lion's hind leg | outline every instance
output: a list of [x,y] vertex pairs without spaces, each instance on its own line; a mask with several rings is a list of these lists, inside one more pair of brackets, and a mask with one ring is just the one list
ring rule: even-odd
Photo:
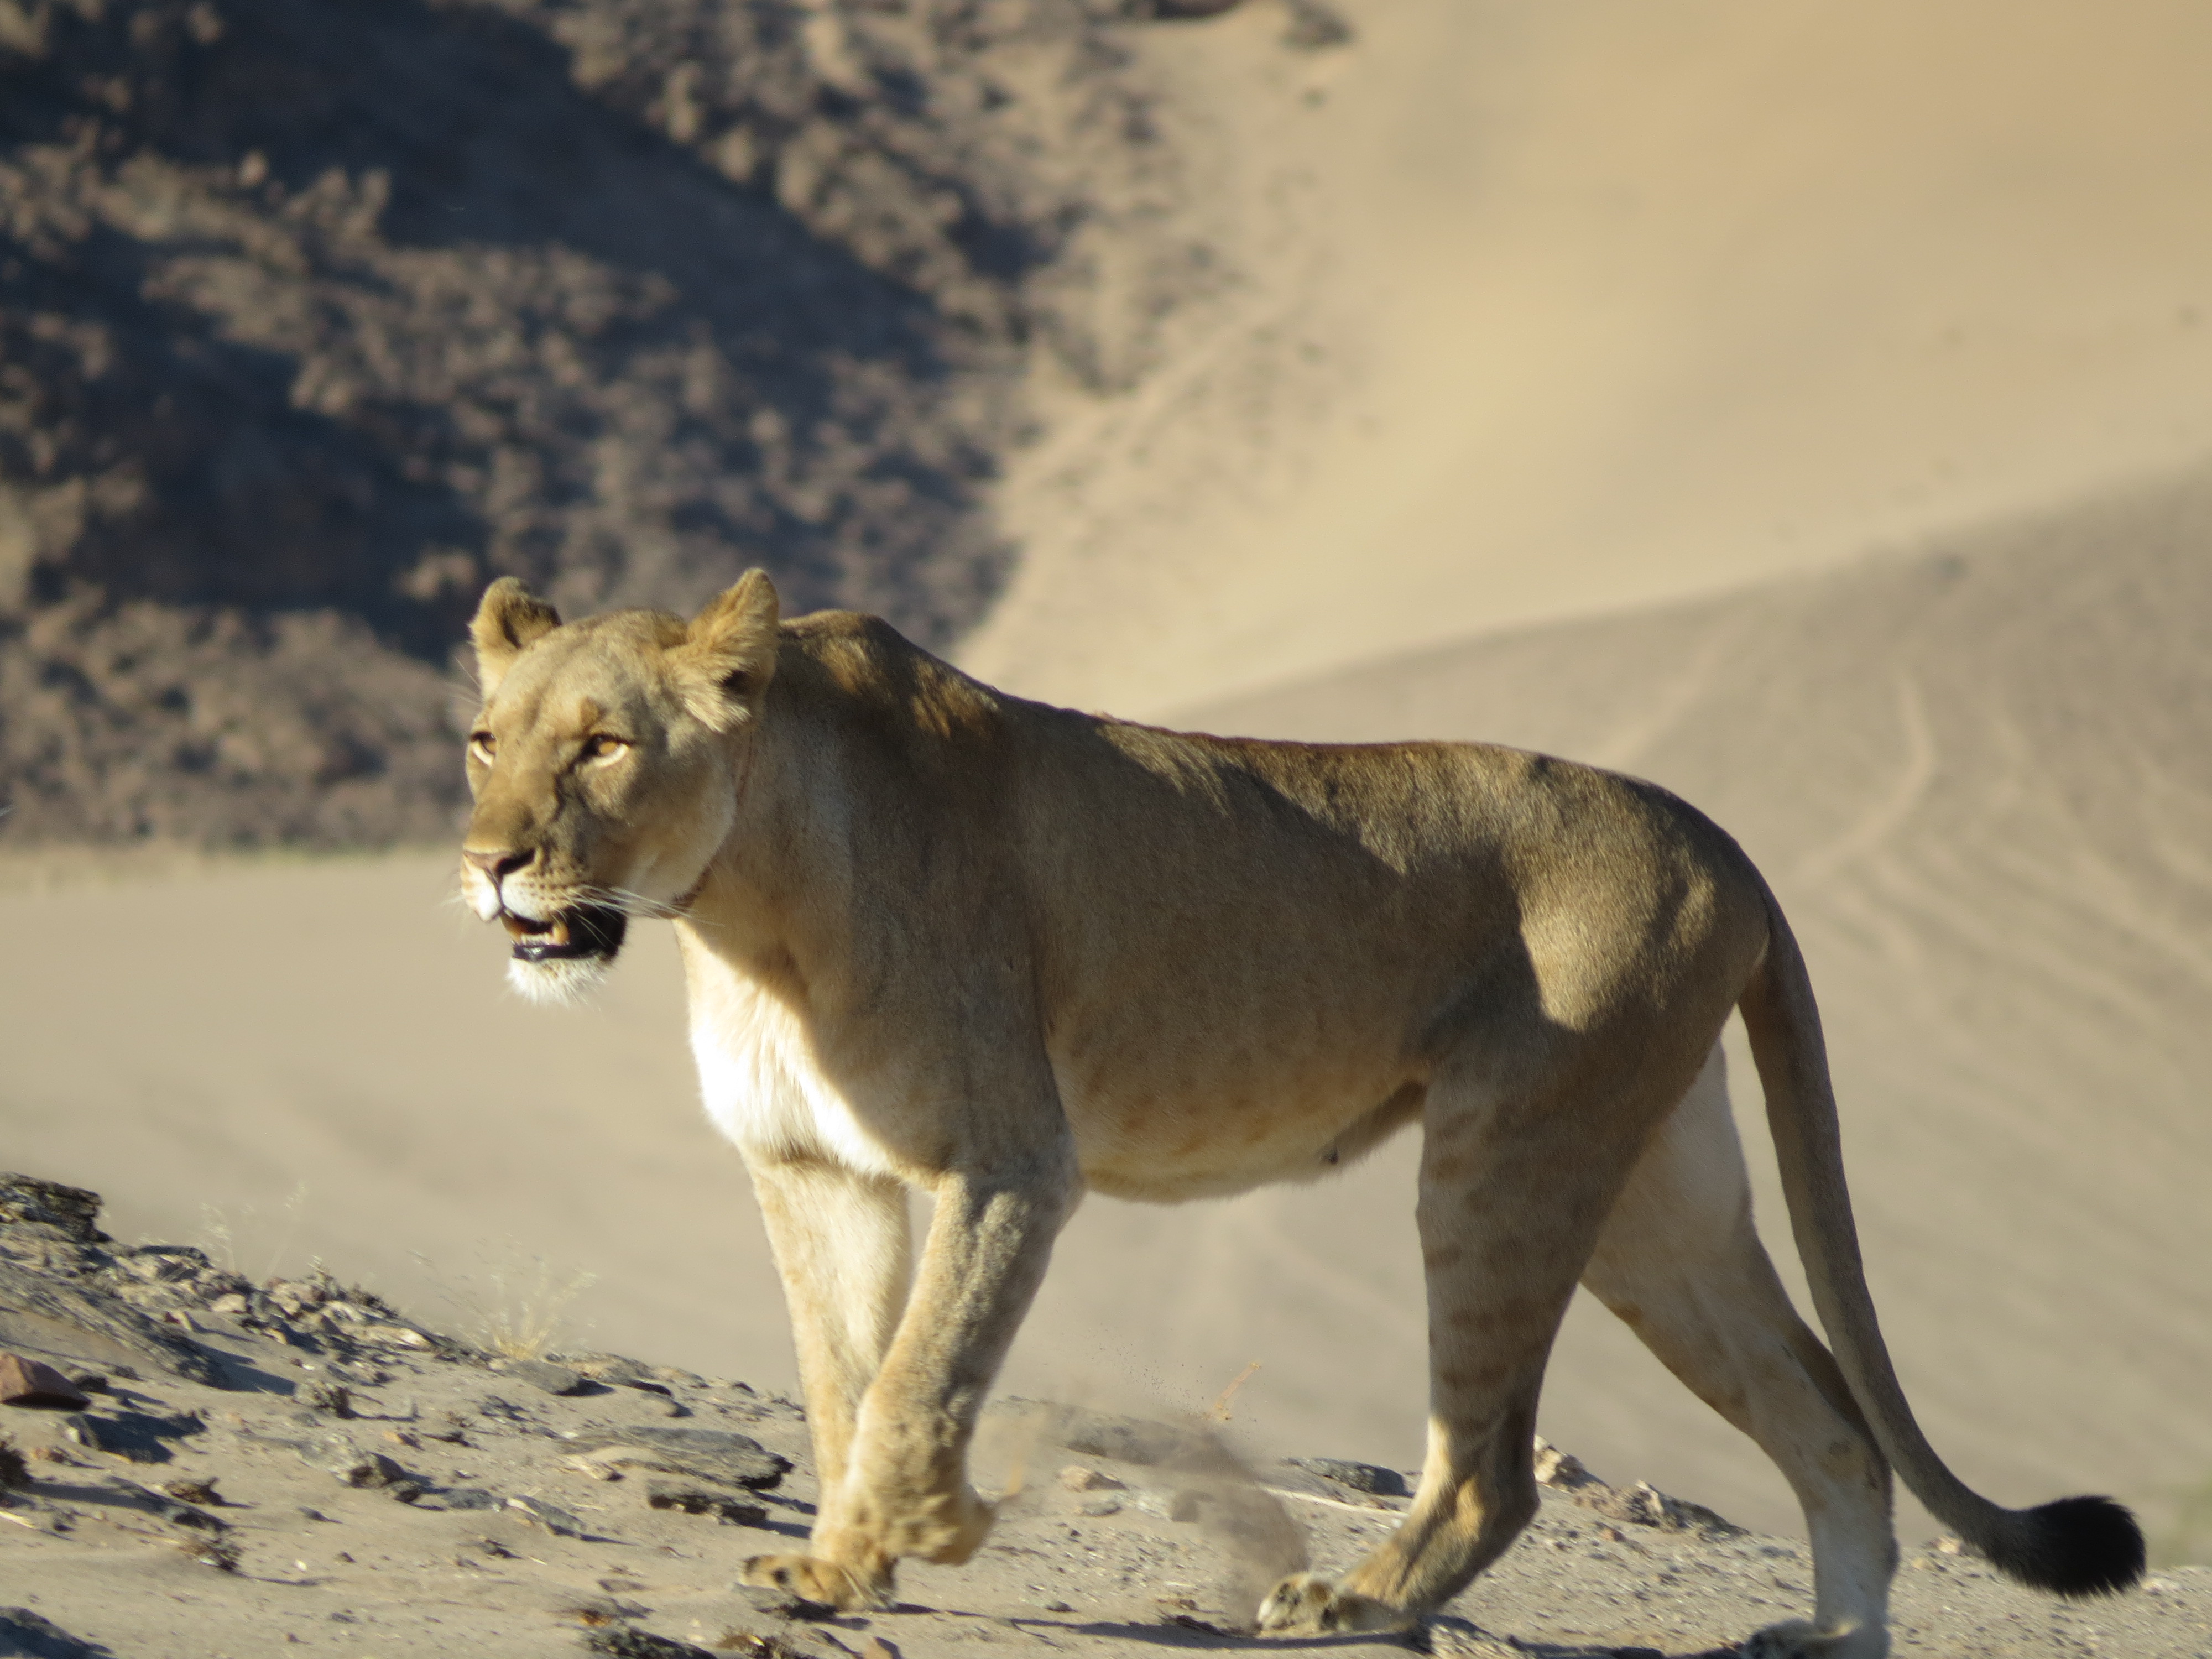
[[1427,1450],[1419,1493],[1403,1524],[1339,1582],[1302,1572],[1278,1584],[1260,1609],[1261,1633],[1285,1636],[1405,1627],[1452,1597],[1498,1557],[1536,1514],[1539,1501],[1533,1465],[1534,1431],[1543,1374],[1559,1325],[1638,1139],[1633,1130],[1664,1112],[1679,1088],[1609,1076],[1552,1076],[1541,1086],[1506,1089],[1492,1079],[1433,1079],[1426,1107],[1417,1218],[1426,1270],[1431,1356],[1431,1411]]
[[1877,1659],[1887,1651],[1887,1594],[1896,1561],[1889,1474],[1831,1355],[1796,1313],[1753,1226],[1749,1188],[1717,1048],[1691,1091],[1646,1147],[1604,1228],[1583,1280],[1690,1389],[1759,1444],[1781,1468],[1803,1506],[1814,1553],[1816,1615],[1758,1632],[1742,1649],[1748,1659]]

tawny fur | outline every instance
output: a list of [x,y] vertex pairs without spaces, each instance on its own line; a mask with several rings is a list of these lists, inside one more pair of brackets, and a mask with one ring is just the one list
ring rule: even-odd
[[[1402,1528],[1338,1583],[1300,1574],[1267,1598],[1261,1627],[1289,1634],[1398,1626],[1458,1593],[1534,1512],[1531,1442],[1544,1364],[1573,1286],[1589,1283],[1690,1386],[1771,1454],[1803,1501],[1816,1554],[1815,1618],[1760,1633],[1759,1654],[1867,1659],[1885,1652],[1891,1465],[1972,1540],[2008,1524],[1935,1461],[1893,1384],[1859,1270],[1809,984],[1771,894],[1733,841],[1653,785],[1522,751],[1474,745],[1319,746],[1172,733],[1009,698],[967,678],[871,617],[827,612],[780,624],[773,587],[756,572],[692,620],[629,611],[566,626],[511,580],[493,586],[473,627],[486,702],[471,745],[465,888],[479,915],[549,921],[612,892],[635,913],[678,914],[695,1050],[708,1112],[746,1157],[787,1291],[822,1483],[808,1553],[757,1559],[748,1575],[844,1607],[884,1604],[899,1558],[965,1560],[993,1518],[964,1474],[976,1413],[1081,1193],[1166,1202],[1328,1174],[1415,1121],[1425,1133],[1418,1199],[1431,1329],[1431,1437],[1419,1494]],[[1758,1240],[1714,1044],[1741,1004],[1762,1063],[1800,1238],[1838,1363],[1794,1313]],[[936,1200],[919,1261],[910,1264],[905,1190]],[[565,991],[605,966],[574,962],[515,968]]]

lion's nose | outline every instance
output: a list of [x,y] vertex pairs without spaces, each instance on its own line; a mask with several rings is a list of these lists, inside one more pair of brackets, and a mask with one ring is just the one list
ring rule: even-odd
[[507,874],[528,864],[533,856],[531,852],[501,849],[487,851],[464,848],[462,856],[465,863],[484,872],[496,883]]

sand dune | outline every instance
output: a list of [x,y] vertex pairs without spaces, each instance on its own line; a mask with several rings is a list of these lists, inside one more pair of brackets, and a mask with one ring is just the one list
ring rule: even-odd
[[2212,230],[2200,184],[2212,152],[2212,12],[2171,0],[2105,9],[2050,0],[1899,0],[1526,6],[1461,0],[1346,5],[1358,35],[1348,49],[1298,57],[1274,48],[1281,14],[1262,5],[1142,42],[1178,95],[1163,109],[1193,174],[1212,185],[1203,228],[1227,266],[1215,305],[1190,307],[1159,368],[1115,398],[1058,395],[1048,441],[1014,462],[1003,507],[1024,551],[1006,596],[963,653],[984,678],[1048,699],[1148,717],[1242,688],[1503,628],[1666,600],[1854,560],[1870,547],[2035,508],[2212,449]]

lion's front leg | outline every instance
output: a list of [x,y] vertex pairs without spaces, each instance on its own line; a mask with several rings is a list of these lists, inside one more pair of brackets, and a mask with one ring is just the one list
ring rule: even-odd
[[902,1556],[955,1565],[970,1558],[988,1533],[994,1510],[968,1485],[966,1455],[982,1400],[1042,1279],[1054,1239],[1073,1206],[1078,1190],[1072,1158],[1055,1147],[1054,1155],[1018,1174],[949,1174],[937,1184],[935,1212],[915,1282],[887,1355],[862,1398],[841,1473],[833,1483],[825,1469],[817,1519],[808,1555],[757,1557],[745,1566],[746,1582],[782,1587],[841,1607],[881,1606],[890,1595],[892,1565]]

